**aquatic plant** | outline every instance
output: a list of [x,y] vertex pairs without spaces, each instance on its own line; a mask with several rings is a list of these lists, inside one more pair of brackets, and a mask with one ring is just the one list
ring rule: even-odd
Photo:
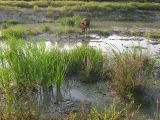
[[[48,50],[47,49],[44,41],[38,43],[34,42],[30,42],[24,41],[20,39],[16,39],[15,37],[9,37],[8,41],[6,41],[6,43],[7,47],[2,49],[1,50],[1,62],[5,65],[2,70],[5,72],[6,71],[10,71],[6,76],[2,74],[1,76],[3,81],[2,83],[8,84],[13,82],[16,89],[17,87],[16,92],[22,94],[27,94],[27,90],[30,90],[39,89],[35,87],[38,85],[42,87],[43,91],[45,94],[40,93],[41,98],[46,98],[47,100],[48,93],[52,92],[52,85],[55,84],[57,92],[56,96],[56,102],[61,100],[62,96],[61,95],[60,89],[63,81],[66,77],[80,74],[82,70],[83,71],[85,72],[82,72],[88,76],[82,80],[88,82],[92,79],[86,79],[92,76],[95,77],[95,75],[100,75],[103,62],[103,57],[101,51],[97,51],[97,50],[88,46],[86,46],[78,47],[68,52],[69,51],[59,51],[61,50],[55,48]],[[87,57],[88,58],[91,63],[92,64],[85,64],[83,60]],[[4,83],[5,79],[9,79],[8,83]],[[13,79],[6,78],[9,77]],[[6,65],[5,63],[7,63],[7,67]],[[95,79],[98,80],[98,78]],[[44,95],[43,97],[41,96]],[[18,99],[20,98],[15,98]]]
[[10,25],[7,23],[5,22],[1,24],[1,25],[3,29],[7,29]]
[[81,19],[82,18],[78,15],[75,15],[71,17],[64,17],[57,20],[57,22],[61,24],[62,25],[74,27],[73,26],[79,27]]
[[[92,106],[91,111],[87,113],[83,111],[75,113],[74,112],[70,112],[68,116],[67,114],[63,119],[60,115],[57,119],[60,120],[76,120],[80,119],[95,120],[113,120],[126,119],[130,119],[134,118],[134,115],[135,117],[137,112],[138,114],[139,108],[137,107],[132,107],[134,106],[134,102],[129,103],[127,104],[119,103],[114,101],[114,102],[108,105],[103,106],[104,110],[100,109],[96,106]],[[132,111],[129,110],[132,109]]]
[[101,76],[103,63],[103,59],[102,52],[101,50],[97,50],[93,48],[86,45],[83,46],[79,47],[76,47],[78,48],[72,50],[70,56],[71,56],[70,63],[68,69],[69,69],[67,74],[71,75],[75,74],[79,74],[81,78],[80,79],[80,80],[88,82],[90,81],[91,82],[95,81],[94,76],[97,79],[98,76]]
[[51,17],[54,12],[54,10],[52,6],[48,6],[47,9],[46,15],[47,17]]
[[[121,53],[114,52],[114,55],[111,65],[112,63],[111,68],[112,80],[110,83],[110,85],[111,89],[115,90],[120,96],[129,99],[137,97],[134,93],[136,89],[137,91],[139,87],[143,87],[145,85],[147,76],[149,76],[152,72],[155,61],[148,56],[144,55],[141,53],[136,52],[136,49],[134,52],[128,51]],[[133,96],[134,94],[135,96]]]
[[33,9],[35,12],[39,12],[40,10],[39,6],[38,5],[34,5],[33,8]]
[[45,32],[49,32],[50,31],[50,27],[46,25],[44,26],[42,26],[42,31]]
[[25,31],[24,33],[23,29],[19,28],[14,29],[10,28],[3,30],[2,35],[1,34],[0,39],[10,39],[8,38],[12,39],[12,37],[13,37],[17,39],[21,39],[25,38]]
[[5,22],[12,25],[20,24],[22,22],[20,20],[16,19],[10,19],[6,21]]

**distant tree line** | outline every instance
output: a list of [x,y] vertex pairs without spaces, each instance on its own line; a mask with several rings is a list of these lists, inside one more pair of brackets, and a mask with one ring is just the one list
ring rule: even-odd
[[83,1],[87,2],[91,1],[104,2],[156,2],[160,3],[160,0],[0,0],[1,1]]
[[74,0],[77,1],[91,1],[104,2],[160,2],[160,0]]

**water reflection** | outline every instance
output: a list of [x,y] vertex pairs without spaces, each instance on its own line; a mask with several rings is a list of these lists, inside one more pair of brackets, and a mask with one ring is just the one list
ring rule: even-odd
[[126,49],[133,50],[131,49],[135,48],[139,51],[142,50],[144,52],[149,53],[155,55],[158,53],[160,53],[160,44],[158,44],[152,45],[150,41],[143,37],[134,37],[123,36],[115,35],[111,35],[106,38],[98,36],[99,35],[91,34],[90,36],[92,39],[88,41],[89,40],[83,40],[80,42],[59,42],[51,43],[50,41],[46,41],[46,44],[47,48],[57,47],[61,49],[62,50],[69,50],[75,48],[77,46],[81,46],[83,44],[87,44],[92,47],[100,49],[104,52],[106,52],[114,50],[120,52],[122,52],[126,50]]
[[[112,35],[106,38],[94,39],[90,41],[89,45],[94,47],[102,49],[102,51],[107,52],[105,51],[110,51],[114,49],[114,50],[122,52],[127,49],[128,49],[132,50],[130,49],[136,48],[137,50],[141,50],[141,48],[143,52],[147,52],[148,54],[148,52],[155,55],[155,54],[159,53],[160,49],[160,44],[154,45],[150,44],[150,42],[146,39],[142,37],[129,37],[114,35]],[[98,41],[100,42],[97,42]]]

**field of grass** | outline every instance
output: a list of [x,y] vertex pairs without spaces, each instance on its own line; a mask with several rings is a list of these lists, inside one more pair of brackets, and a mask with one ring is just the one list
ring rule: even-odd
[[[121,9],[129,11],[132,10],[160,10],[160,3],[148,3],[130,2],[91,2],[73,1],[29,1],[31,2],[23,1],[9,1],[11,2],[5,1],[0,1],[0,4],[1,8],[10,9],[17,9],[17,10],[21,8],[32,8],[36,11],[37,11],[41,10],[38,8],[47,8],[48,6],[48,10],[51,11],[51,10],[55,11],[57,10],[63,13],[63,12],[80,11],[89,11],[87,12],[96,11],[110,11],[118,9]],[[4,7],[5,6],[7,7]]]
[[160,4],[158,3],[147,3],[131,2],[90,2],[74,1],[33,1],[29,2],[25,1],[9,1],[11,2],[5,1],[0,1],[0,4],[3,6],[14,6],[24,8],[33,8],[35,6],[42,7],[46,7],[50,6],[55,7],[62,7],[67,6],[73,8],[79,7],[84,8],[82,7],[95,8],[103,8],[101,9],[106,8],[106,9],[109,8],[115,9],[118,8],[132,9],[149,10],[160,10],[159,5],[160,7]]

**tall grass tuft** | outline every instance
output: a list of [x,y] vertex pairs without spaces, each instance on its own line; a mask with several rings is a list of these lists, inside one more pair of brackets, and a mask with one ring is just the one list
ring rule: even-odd
[[52,6],[48,6],[47,9],[46,16],[48,16],[48,17],[52,15],[54,12],[53,7]]
[[10,24],[5,22],[1,24],[2,28],[5,29],[9,28]]
[[38,5],[34,5],[33,8],[33,9],[35,12],[39,12],[40,11],[40,7],[39,9]]
[[46,25],[44,26],[42,26],[42,30],[43,32],[47,32],[51,31],[50,27]]
[[[107,105],[103,107],[106,110],[98,109],[99,108],[95,106],[94,105],[91,109],[89,113],[84,112],[84,111],[76,113],[72,112],[70,112],[70,114],[65,116],[65,118],[63,118],[59,117],[59,120],[65,119],[66,120],[77,120],[81,119],[94,120],[116,120],[127,119],[131,119],[135,117],[137,112],[138,112],[138,108],[133,107],[134,105],[134,103],[132,102],[128,104],[119,103],[114,102],[112,103],[107,106]],[[132,109],[132,111],[129,110]]]
[[127,51],[123,53],[118,53],[114,52],[114,56],[111,64],[111,69],[112,79],[111,84],[110,84],[112,89],[117,92],[117,94],[124,98],[130,99],[133,97],[137,97],[135,96],[134,95],[135,91],[139,89],[139,88],[143,88],[145,85],[146,81],[145,81],[146,79],[150,74],[153,69],[153,68],[155,61],[149,57],[140,53],[138,53],[135,51],[133,52]]
[[78,15],[75,15],[71,17],[64,17],[57,20],[57,22],[61,24],[62,25],[74,27],[74,26],[79,27],[81,19],[82,18]]
[[[78,48],[72,50],[71,53],[71,58],[69,66],[68,74],[79,74],[80,76],[80,80],[85,82],[89,82],[94,81],[101,75],[102,71],[103,61],[102,51],[101,50],[97,50],[93,48],[86,45],[80,47],[76,47]],[[96,79],[94,79],[95,77]]]
[[12,39],[13,37],[17,39],[24,39],[25,38],[25,34],[24,30],[19,28],[13,29],[14,28],[10,28],[2,31],[2,36],[1,34],[0,39]]

